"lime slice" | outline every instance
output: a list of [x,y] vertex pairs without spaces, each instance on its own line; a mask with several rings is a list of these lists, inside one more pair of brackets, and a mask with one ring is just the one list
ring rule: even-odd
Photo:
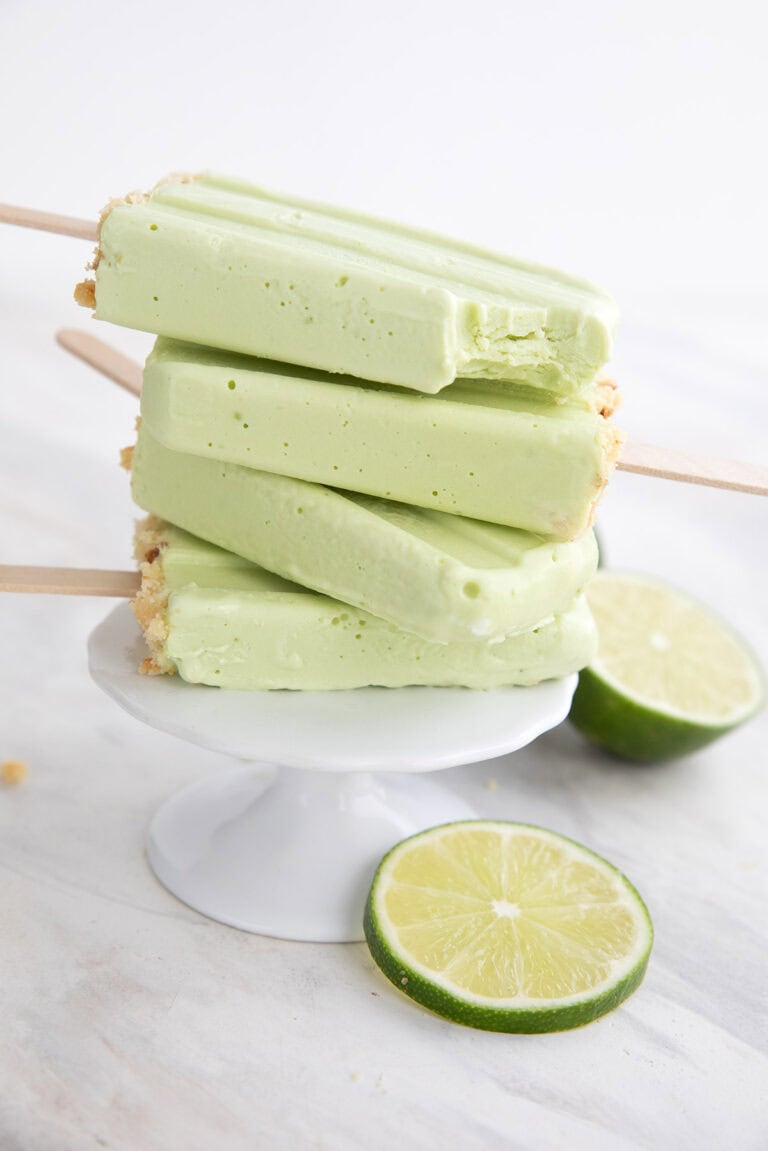
[[637,892],[617,869],[579,844],[542,828],[517,823],[469,821],[435,827],[400,843],[383,859],[374,878],[365,911],[364,930],[373,958],[394,985],[424,1006],[453,1021],[486,1030],[529,1033],[563,1030],[586,1024],[617,1006],[641,983],[654,937],[649,914]]
[[600,571],[587,587],[587,597],[597,624],[600,644],[595,662],[581,673],[569,718],[586,736],[623,757],[649,763],[669,759],[697,750],[745,721],[763,706],[765,692],[763,678],[757,659],[742,639],[719,617],[681,591],[646,577]]

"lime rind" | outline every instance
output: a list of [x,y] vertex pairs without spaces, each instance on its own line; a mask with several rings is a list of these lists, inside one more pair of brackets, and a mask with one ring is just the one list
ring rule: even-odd
[[[640,985],[646,970],[654,938],[652,923],[647,908],[637,890],[618,868],[574,840],[531,824],[496,821],[460,821],[443,825],[411,837],[396,846],[383,858],[374,878],[364,912],[364,932],[372,956],[384,975],[403,993],[443,1018],[477,1029],[509,1033],[542,1033],[573,1029],[587,1024],[617,1007]],[[616,963],[619,975],[612,975],[591,991],[551,1000],[542,1000],[519,996],[507,999],[485,998],[443,980],[408,953],[396,940],[396,928],[391,923],[383,905],[383,893],[398,858],[415,842],[445,833],[457,828],[511,832],[531,832],[572,849],[575,857],[586,857],[614,881],[624,897],[624,907],[631,907],[638,938],[632,952]]]
[[[664,701],[645,699],[638,693],[632,700],[638,707],[653,715],[662,715],[675,722],[688,723],[695,727],[709,729],[717,735],[747,721],[760,711],[765,702],[765,683],[756,666],[751,669],[755,672],[753,683],[753,691],[750,701],[740,708],[735,708],[719,721],[714,720],[703,713],[687,712],[675,707]],[[623,695],[627,690],[621,681],[601,666],[598,659],[587,669],[609,689]]]
[[590,667],[581,671],[568,719],[584,736],[622,758],[639,763],[655,763],[679,758],[700,750],[732,730],[760,710],[761,703],[739,719],[723,724],[715,724],[691,721],[636,702]]

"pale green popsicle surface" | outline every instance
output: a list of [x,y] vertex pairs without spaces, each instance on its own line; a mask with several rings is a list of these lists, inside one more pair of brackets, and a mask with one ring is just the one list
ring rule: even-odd
[[588,385],[610,356],[617,311],[611,298],[589,283],[564,274],[415,229],[273,193],[239,181],[207,174],[188,182],[171,181],[159,185],[147,200],[113,205],[102,222],[95,288],[96,318],[194,342],[434,393],[461,377],[518,381],[568,396]]
[[596,646],[595,627],[583,597],[576,600],[567,610],[535,630],[495,643],[432,644],[408,634],[375,617],[281,579],[167,525],[161,560],[169,594],[167,617],[168,630],[163,652],[184,680],[232,689],[270,689],[335,690],[374,685],[392,687],[423,685],[491,688],[514,684],[529,684],[575,672],[593,658]]
[[409,632],[436,643],[460,642],[479,637],[495,638],[523,631],[566,608],[596,570],[597,548],[591,531],[572,542],[560,542],[516,530],[345,492],[292,478],[170,450],[159,443],[142,423],[132,465],[133,496],[139,506],[218,546],[238,554],[286,578],[367,611]]
[[167,447],[403,502],[563,538],[574,538],[589,526],[595,504],[609,476],[618,441],[617,429],[602,416],[583,407],[547,401],[541,392],[462,380],[435,396],[428,396],[160,338],[145,366],[141,411],[149,431]]

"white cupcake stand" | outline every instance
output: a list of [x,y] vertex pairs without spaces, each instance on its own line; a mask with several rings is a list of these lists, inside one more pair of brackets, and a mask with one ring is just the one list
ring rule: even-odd
[[442,784],[420,774],[487,759],[517,750],[566,718],[577,677],[573,676],[532,687],[482,691],[443,688],[369,689],[337,692],[236,692],[183,683],[178,677],[142,677],[135,670],[146,651],[128,604],[121,604],[94,630],[89,641],[89,664],[94,681],[132,716],[158,729],[245,762],[185,788],[162,804],[148,830],[148,858],[157,878],[179,899],[208,917],[247,931],[294,940],[351,941],[362,939],[362,912],[367,891],[379,860],[397,841],[428,827],[477,815],[467,803]]

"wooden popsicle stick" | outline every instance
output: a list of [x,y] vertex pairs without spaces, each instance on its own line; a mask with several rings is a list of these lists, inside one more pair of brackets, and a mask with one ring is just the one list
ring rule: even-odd
[[35,209],[0,203],[0,222],[38,230],[46,231],[92,241],[97,241],[98,229],[96,222]]
[[[626,443],[622,446],[617,466],[617,470],[681,482],[715,487],[760,495],[768,495],[768,468],[753,464],[711,458],[643,444]],[[77,329],[65,329],[56,334],[59,343],[74,355],[84,360],[97,370],[137,395],[141,392],[141,367],[98,338]]]
[[16,565],[0,565],[0,592],[95,596],[121,598],[131,597],[139,590],[141,579],[139,572]]
[[142,385],[142,370],[140,365],[97,337],[79,329],[67,328],[56,331],[56,341],[65,349],[122,387],[136,396],[140,396]]
[[632,442],[623,445],[617,467],[624,471],[683,482],[727,489],[760,495],[768,495],[768,467],[737,461],[717,459]]

